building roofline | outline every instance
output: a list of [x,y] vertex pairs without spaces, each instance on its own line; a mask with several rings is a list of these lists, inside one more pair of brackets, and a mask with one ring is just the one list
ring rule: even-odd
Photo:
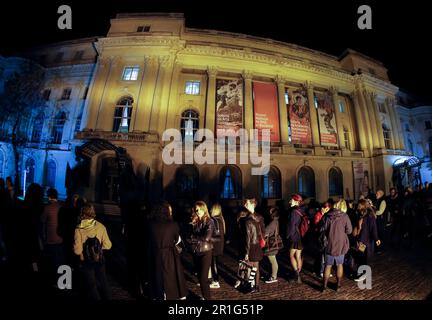
[[385,68],[384,64],[380,61],[370,57],[353,49],[347,48],[339,57],[338,59],[339,61],[346,57],[347,55],[352,54],[357,55],[363,58],[373,62],[379,65],[384,68]]
[[171,18],[175,18],[179,19],[179,18],[183,19],[184,17],[184,13],[173,13],[155,12],[153,13],[146,12],[142,13],[117,13],[115,19],[122,19],[146,17],[163,17],[167,18],[167,17]]

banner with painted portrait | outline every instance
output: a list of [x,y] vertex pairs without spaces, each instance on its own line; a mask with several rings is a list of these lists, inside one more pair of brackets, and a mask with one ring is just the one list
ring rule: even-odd
[[311,130],[310,115],[309,104],[306,92],[300,89],[292,92],[289,96],[288,113],[291,129],[291,142],[295,144],[304,144],[308,145],[312,144],[312,137]]
[[253,82],[254,127],[256,129],[258,129],[258,140],[261,141],[261,129],[270,129],[270,142],[280,142],[279,121],[279,115],[278,104],[277,89],[274,83]]
[[331,95],[327,93],[316,93],[315,95],[317,106],[317,110],[319,122],[320,136],[321,145],[326,146],[338,146],[336,121],[335,110],[332,99]]
[[216,136],[227,135],[226,130],[233,130],[236,132],[243,127],[243,80],[241,79],[230,80],[226,79],[216,79],[216,112],[215,116],[216,120]]
[[358,200],[361,195],[362,195],[366,196],[368,192],[369,186],[369,165],[368,161],[362,160],[354,160],[353,163],[353,171],[355,199]]

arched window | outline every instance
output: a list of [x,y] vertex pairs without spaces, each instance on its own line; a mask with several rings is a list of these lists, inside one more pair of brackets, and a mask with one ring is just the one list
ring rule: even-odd
[[122,97],[117,103],[115,108],[113,126],[113,132],[121,132],[125,133],[129,132],[131,117],[132,112],[133,98],[131,97]]
[[199,173],[197,169],[194,165],[185,165],[177,169],[176,174],[176,189],[177,195],[181,198],[190,197],[194,199],[198,196],[198,191]]
[[47,164],[46,173],[46,185],[53,188],[55,187],[56,171],[56,165],[55,161],[51,160],[48,160]]
[[306,197],[316,198],[315,197],[315,177],[313,169],[305,166],[300,169],[298,173],[298,193]]
[[181,116],[181,125],[180,123],[181,132],[183,140],[193,141],[195,133],[198,130],[199,126],[199,113],[193,110],[189,109],[189,110],[184,111]]
[[62,139],[64,127],[66,120],[66,116],[65,112],[59,112],[54,119],[53,123],[52,134],[52,143],[55,144],[60,144],[62,143]]
[[35,160],[32,158],[28,158],[25,164],[26,176],[26,185],[30,184],[34,182],[35,164]]
[[334,167],[329,170],[328,178],[329,180],[329,196],[343,196],[343,177],[342,173],[340,169],[336,167]]
[[277,198],[275,199],[281,198],[281,177],[280,172],[275,166],[271,166],[269,172],[265,175],[262,176],[262,198],[273,199]]
[[241,173],[240,169],[234,166],[226,166],[221,169],[220,175],[220,199],[239,199],[241,196],[242,185],[241,180]]
[[382,125],[384,140],[386,149],[391,149],[391,130],[386,126],[388,125],[384,124]]
[[43,128],[44,120],[44,113],[40,112],[34,119],[33,124],[33,126],[31,138],[31,142],[35,142],[36,143],[40,142]]

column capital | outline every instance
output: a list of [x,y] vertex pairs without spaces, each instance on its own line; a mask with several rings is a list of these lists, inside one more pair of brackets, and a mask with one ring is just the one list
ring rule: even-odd
[[246,80],[252,80],[253,77],[253,73],[252,72],[247,70],[243,70],[242,75],[243,79]]
[[329,88],[329,92],[333,95],[337,95],[339,91],[337,87],[336,86],[332,86]]
[[218,69],[216,67],[212,66],[208,66],[207,69],[207,73],[208,77],[216,77],[218,72]]
[[171,56],[159,56],[158,59],[158,61],[160,65],[162,68],[166,68],[173,64],[174,61],[173,60]]
[[313,90],[314,88],[314,87],[311,81],[307,81],[304,83],[304,87],[308,90]]
[[146,64],[148,64],[150,66],[154,66],[159,62],[159,58],[156,56],[145,56],[145,60]]
[[275,80],[275,81],[277,84],[278,85],[285,85],[286,81],[286,78],[280,75],[276,75]]

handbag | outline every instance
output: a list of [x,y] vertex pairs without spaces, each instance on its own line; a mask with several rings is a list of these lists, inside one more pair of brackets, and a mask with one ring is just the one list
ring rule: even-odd
[[261,228],[261,224],[259,224],[260,236],[259,244],[261,249],[264,249],[266,246],[266,241],[264,237],[263,238],[263,233]]
[[357,241],[356,248],[359,252],[364,253],[366,249],[366,245],[362,242],[361,241]]

